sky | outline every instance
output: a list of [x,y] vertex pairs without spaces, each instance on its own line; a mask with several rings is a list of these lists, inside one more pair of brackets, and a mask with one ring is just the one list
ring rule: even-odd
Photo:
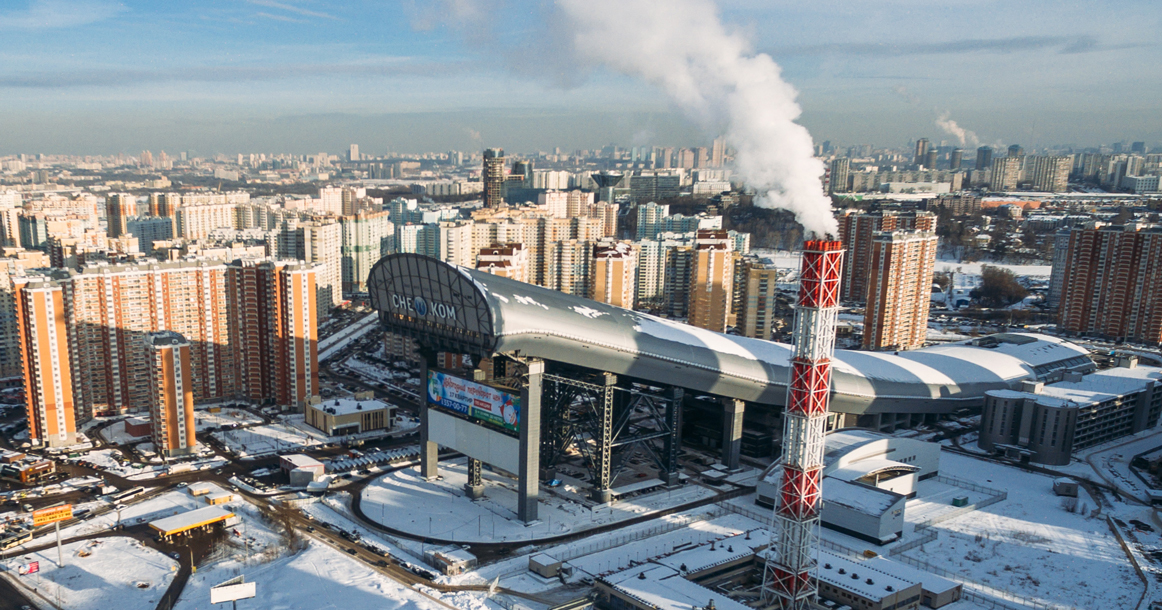
[[[550,0],[188,0],[184,2],[85,0],[5,0],[0,13],[0,152],[91,154],[152,151],[338,153],[354,142],[367,154],[495,147],[521,151],[643,145],[705,145],[717,135],[688,120],[665,94],[649,84],[586,62],[572,51],[575,27]],[[754,53],[767,53],[783,68],[783,78],[798,90],[803,123],[817,142],[903,146],[918,137],[956,143],[935,121],[947,116],[988,144],[1095,146],[1124,140],[1162,144],[1162,42],[1162,3],[1155,0],[1092,1],[1048,0],[953,2],[942,0],[719,0],[720,15],[727,27],[746,36]]]

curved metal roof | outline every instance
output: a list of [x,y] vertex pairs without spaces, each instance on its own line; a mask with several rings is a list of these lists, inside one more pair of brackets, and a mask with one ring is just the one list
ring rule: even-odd
[[[417,322],[429,326],[438,321],[428,317],[416,321],[416,311],[386,310],[378,304],[391,302],[392,278],[380,268],[398,257],[421,258],[428,268],[439,267],[442,274],[452,273],[469,280],[482,299],[466,295],[463,303],[480,302],[477,314],[460,307],[458,317],[489,317],[488,334],[481,343],[496,351],[569,363],[646,380],[764,404],[783,405],[789,373],[790,345],[714,332],[478,271],[439,263],[433,259],[405,254],[386,257],[377,264],[369,279],[371,295],[388,329],[414,332]],[[1084,348],[1057,338],[1024,333],[995,335],[977,345],[965,342],[896,353],[836,350],[832,384],[832,411],[853,413],[896,412],[944,412],[981,403],[985,391],[1012,387],[1021,380],[1042,377],[1054,370],[1092,365]],[[447,290],[439,288],[455,282],[446,277],[420,282],[408,279],[406,289],[418,294],[432,287],[434,299],[447,299]]]

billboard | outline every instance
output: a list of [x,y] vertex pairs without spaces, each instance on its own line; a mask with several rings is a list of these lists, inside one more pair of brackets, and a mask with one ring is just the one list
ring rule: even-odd
[[37,510],[32,513],[33,519],[33,526],[38,527],[49,524],[70,519],[73,517],[72,505],[61,505]]
[[256,583],[252,582],[248,583],[241,582],[234,584],[228,584],[224,583],[210,589],[210,604],[216,604],[243,599],[248,599],[256,597]]
[[493,425],[514,433],[520,433],[520,397],[491,387],[439,372],[429,370],[427,390],[429,404],[466,416],[471,419]]

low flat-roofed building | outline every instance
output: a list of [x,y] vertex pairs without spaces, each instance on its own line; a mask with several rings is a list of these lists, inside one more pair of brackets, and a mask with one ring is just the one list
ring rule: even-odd
[[211,506],[217,506],[231,502],[235,499],[234,494],[224,491],[218,491],[206,495],[205,498],[206,503]]
[[428,549],[425,555],[425,561],[438,569],[445,575],[457,575],[471,569],[477,565],[477,559],[475,555],[457,545],[447,545],[449,546]]
[[1022,390],[994,390],[986,393],[978,445],[986,450],[1007,454],[1012,458],[1052,465],[1068,465],[1074,452],[1154,427],[1162,413],[1162,368],[1138,366],[1136,357],[1124,357],[1118,367],[1083,375],[1073,375],[1060,382],[1051,384],[1027,383]]
[[371,398],[359,399],[339,398],[304,405],[304,417],[307,424],[330,436],[339,436],[355,434],[391,428],[396,406]]
[[283,472],[288,473],[297,469],[307,469],[315,471],[319,477],[325,473],[325,464],[309,456],[298,454],[280,455],[280,468]]
[[539,553],[529,556],[529,571],[533,572],[545,578],[553,578],[557,577],[563,562],[555,557],[546,553]]
[[196,497],[222,491],[220,487],[212,483],[206,482],[196,482],[188,485],[187,490],[191,496]]
[[961,584],[937,575],[882,556],[878,556],[863,562],[863,564],[898,577],[907,581],[918,582],[921,588],[921,601],[924,606],[938,608],[957,601],[961,598],[963,588]]
[[161,538],[169,538],[173,536],[192,532],[201,529],[207,529],[217,523],[224,522],[235,515],[231,512],[215,506],[208,506],[169,517],[150,522],[149,526],[160,534]]
[[922,595],[922,588],[920,582],[901,577],[878,566],[821,550],[818,559],[817,575],[820,598],[863,610],[912,610],[920,607]]
[[38,483],[51,476],[56,472],[56,464],[52,460],[32,458],[26,458],[0,466],[0,477],[7,478],[27,485]]
[[901,494],[860,483],[825,476],[822,487],[823,503],[821,522],[824,527],[879,545],[896,541],[902,534],[904,523],[904,511],[907,498]]
[[750,610],[746,606],[719,593],[685,579],[677,569],[653,563],[646,563],[596,580],[595,587],[602,602],[617,610],[689,610],[693,608],[706,608],[711,602],[717,610]]

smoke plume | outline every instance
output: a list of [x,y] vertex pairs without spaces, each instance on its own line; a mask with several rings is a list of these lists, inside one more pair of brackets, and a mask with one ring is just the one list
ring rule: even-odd
[[689,115],[713,133],[720,128],[736,151],[736,169],[759,194],[758,205],[792,211],[807,233],[821,237],[838,233],[829,198],[822,193],[823,163],[814,157],[813,142],[806,128],[794,122],[801,115],[796,89],[781,79],[781,69],[767,54],[753,54],[745,37],[726,30],[712,0],[672,0],[663,7],[653,0],[558,0],[558,5],[575,26],[574,43],[579,54],[625,74],[640,77],[661,88]]
[[975,147],[979,145],[979,138],[973,131],[967,130],[959,126],[956,121],[952,120],[949,112],[945,112],[937,118],[935,122],[937,126],[950,135],[956,137],[961,147],[968,146]]

